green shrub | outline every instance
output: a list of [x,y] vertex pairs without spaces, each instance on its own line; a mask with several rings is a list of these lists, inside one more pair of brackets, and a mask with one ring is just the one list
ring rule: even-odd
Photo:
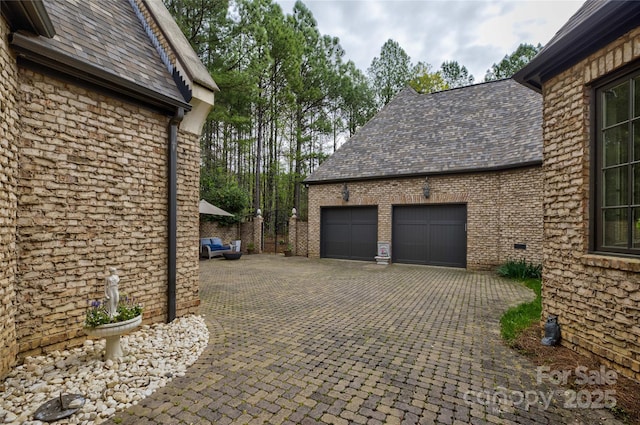
[[524,260],[510,260],[500,266],[497,270],[498,275],[513,279],[540,279],[542,272],[542,265],[538,264],[528,263]]

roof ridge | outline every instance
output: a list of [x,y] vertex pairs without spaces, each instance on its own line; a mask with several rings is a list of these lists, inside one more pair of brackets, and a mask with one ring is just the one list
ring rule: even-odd
[[442,93],[448,93],[454,91],[458,91],[463,89],[467,89],[471,87],[476,87],[496,83],[503,82],[514,79],[511,76],[506,78],[496,79],[497,80],[484,81],[464,86],[450,88],[442,90],[426,93],[422,93],[416,92],[416,94],[421,95],[430,95]]

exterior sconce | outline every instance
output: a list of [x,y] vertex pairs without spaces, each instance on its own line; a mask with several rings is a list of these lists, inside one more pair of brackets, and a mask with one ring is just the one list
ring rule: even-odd
[[350,201],[349,200],[349,191],[347,186],[346,183],[345,183],[342,190],[342,199],[346,202]]
[[423,188],[423,193],[425,198],[429,198],[430,196],[430,188],[428,180],[428,176],[427,178],[426,176],[425,181]]

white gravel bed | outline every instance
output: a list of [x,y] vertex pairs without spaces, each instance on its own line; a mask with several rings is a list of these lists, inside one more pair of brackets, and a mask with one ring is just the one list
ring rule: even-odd
[[207,345],[209,338],[209,332],[202,316],[192,315],[176,319],[170,324],[143,325],[139,330],[121,337],[121,343],[125,356],[118,361],[102,360],[106,340],[87,340],[82,347],[63,351],[56,351],[46,356],[28,357],[21,366],[15,367],[0,385],[0,423],[36,425],[46,423],[33,420],[33,413],[47,401],[62,394],[82,394],[86,400],[84,406],[71,417],[50,423],[55,424],[97,424],[111,417],[117,412],[134,405],[171,381],[172,377],[184,375],[187,368],[196,361]]

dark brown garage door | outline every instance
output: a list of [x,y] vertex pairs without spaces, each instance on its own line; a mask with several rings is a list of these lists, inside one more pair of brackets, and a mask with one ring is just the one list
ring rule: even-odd
[[403,263],[433,265],[456,267],[466,267],[466,205],[431,205],[427,206],[396,206],[393,210],[392,258],[394,262]]
[[350,207],[348,208],[322,208],[321,213],[321,257],[373,261],[377,251],[377,207]]

